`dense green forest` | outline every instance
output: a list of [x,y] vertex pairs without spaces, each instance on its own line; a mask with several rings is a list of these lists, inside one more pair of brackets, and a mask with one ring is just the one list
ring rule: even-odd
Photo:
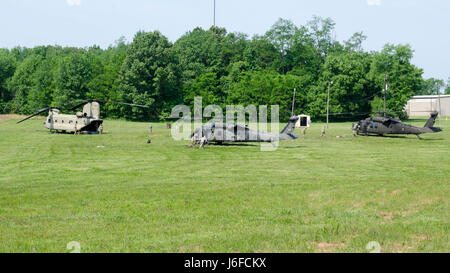
[[[387,44],[380,52],[367,52],[361,47],[366,37],[361,33],[356,33],[346,41],[340,42],[333,39],[335,24],[330,18],[313,17],[305,26],[297,26],[288,20],[280,19],[262,36],[249,37],[242,33],[228,33],[225,28],[212,27],[208,30],[197,28],[185,34],[172,44],[161,32],[138,32],[130,44],[123,37],[106,49],[95,46],[84,48],[53,46],[39,46],[32,48],[17,47],[10,49],[0,49],[0,113],[13,113],[28,114],[47,106],[62,106],[71,101],[82,99],[97,99],[135,103],[152,106],[150,112],[108,103],[103,108],[103,117],[145,120],[158,120],[168,116],[173,106],[180,104],[193,105],[194,96],[203,96],[203,105],[214,104],[222,106],[229,104],[280,105],[280,118],[285,119],[289,118],[293,89],[297,89],[296,105],[297,113],[308,113],[315,119],[323,117],[330,81],[330,111],[334,113],[368,112],[374,110],[382,110],[382,94],[384,75],[388,76],[387,108],[393,111],[400,111],[411,96],[418,94],[435,94],[439,88],[445,88],[445,83],[441,80],[421,78],[423,71],[410,63],[414,53],[409,45],[397,45]],[[450,92],[448,85],[446,91]]]

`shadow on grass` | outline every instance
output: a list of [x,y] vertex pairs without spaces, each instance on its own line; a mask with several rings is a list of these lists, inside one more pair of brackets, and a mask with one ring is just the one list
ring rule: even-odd
[[[422,138],[420,139],[416,137],[413,137],[413,135],[375,135],[370,135],[366,137],[370,137],[382,138],[393,139],[416,139],[422,141],[441,141],[445,139],[441,138],[433,138],[431,139],[425,137],[427,136],[422,136]],[[366,136],[361,136],[364,137]]]
[[211,146],[222,146],[226,147],[227,146],[251,146],[253,147],[259,145],[256,143],[212,143],[208,145]]
[[[236,143],[226,143],[228,144],[220,143],[222,144],[216,143],[210,143],[206,145],[205,144],[205,148],[210,147],[246,147],[255,147],[258,145],[256,144]],[[186,145],[185,148],[194,148],[190,145]],[[200,148],[199,147],[198,143],[195,147],[196,148]]]
[[303,148],[306,146],[302,145],[298,145],[296,146],[292,146],[282,147],[278,147],[278,149],[294,149]]

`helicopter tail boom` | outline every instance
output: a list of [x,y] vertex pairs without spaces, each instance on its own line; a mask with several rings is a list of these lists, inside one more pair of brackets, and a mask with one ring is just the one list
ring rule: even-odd
[[281,132],[279,137],[281,141],[282,140],[294,140],[298,138],[299,137],[295,134],[293,132],[295,128],[295,125],[298,119],[298,117],[296,116],[292,116],[294,117],[291,117],[288,123]]

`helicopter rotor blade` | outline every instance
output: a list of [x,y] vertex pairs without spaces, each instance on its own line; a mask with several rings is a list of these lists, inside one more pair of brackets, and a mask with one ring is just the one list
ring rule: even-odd
[[134,107],[146,108],[150,108],[150,106],[136,104],[130,103],[121,102],[113,101],[93,100],[95,101],[103,103],[112,103],[117,104],[126,105]]
[[134,107],[147,108],[151,108],[148,106],[142,105],[130,103],[120,102],[114,101],[96,100],[83,100],[79,101],[76,101],[78,104],[69,109],[71,111],[75,110],[80,107],[87,103],[95,102],[102,103],[112,103],[117,104],[126,105]]
[[53,107],[45,107],[47,108],[43,108],[39,110],[35,113],[21,120],[16,123],[17,124],[21,123],[27,120],[32,118],[33,117],[38,115],[41,114],[41,113],[51,109],[56,109]]
[[[376,111],[372,112],[357,112],[339,113],[331,113],[328,115],[333,116],[346,115],[361,116],[373,114],[393,113],[404,113],[401,111]],[[326,114],[324,114],[321,116],[326,116]]]
[[80,107],[87,103],[89,101],[82,101],[84,102],[80,103],[73,107],[67,110],[71,111],[75,110]]

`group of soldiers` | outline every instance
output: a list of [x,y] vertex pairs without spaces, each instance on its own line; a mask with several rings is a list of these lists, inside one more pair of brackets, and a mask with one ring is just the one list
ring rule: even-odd
[[203,148],[204,146],[208,144],[207,138],[203,135],[198,141],[198,134],[194,134],[191,138],[191,143],[190,147],[195,147],[197,143],[199,144],[199,148]]
[[[357,136],[357,133],[359,129],[359,125],[358,123],[355,127],[355,124],[352,124],[352,136]],[[321,137],[326,137],[326,131],[327,127],[325,124],[322,128],[321,133]],[[306,127],[302,129],[302,138],[305,138],[306,132],[308,128],[309,127]]]

